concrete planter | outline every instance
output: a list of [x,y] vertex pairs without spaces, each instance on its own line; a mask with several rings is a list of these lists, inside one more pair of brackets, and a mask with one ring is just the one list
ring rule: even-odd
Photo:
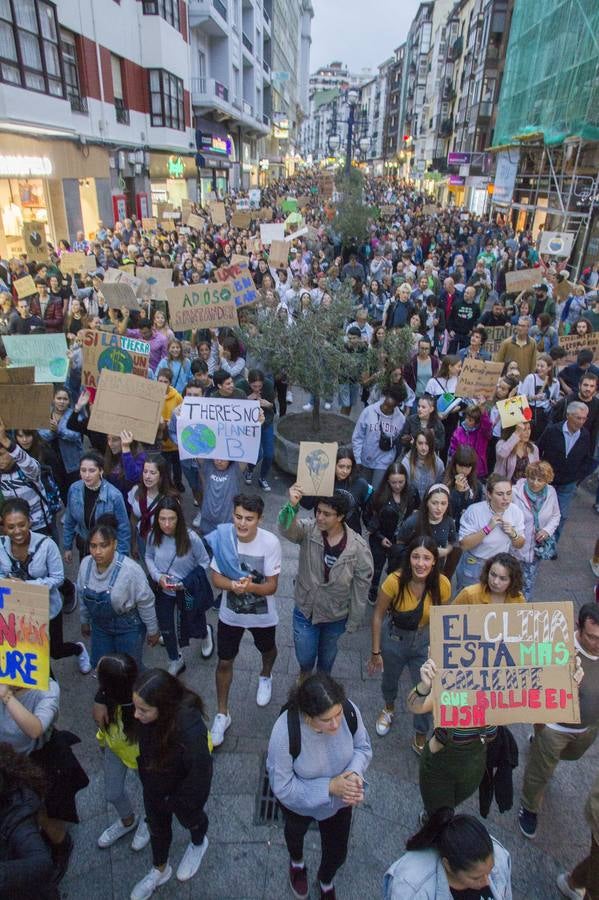
[[274,458],[278,467],[285,472],[295,475],[297,471],[300,441],[338,442],[339,446],[346,444],[351,444],[351,437],[355,423],[347,417],[336,413],[326,412],[320,412],[321,429],[317,434],[311,428],[312,418],[312,413],[303,413],[287,415],[277,421],[275,429],[275,439]]

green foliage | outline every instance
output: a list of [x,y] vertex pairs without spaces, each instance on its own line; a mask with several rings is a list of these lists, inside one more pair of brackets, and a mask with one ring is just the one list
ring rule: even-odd
[[394,329],[386,334],[382,348],[378,349],[372,348],[369,352],[369,371],[376,374],[376,383],[382,388],[388,386],[390,373],[394,370],[407,364],[413,354],[413,333],[408,326],[398,329]]
[[364,178],[360,170],[352,168],[348,176],[337,176],[337,189],[341,195],[341,199],[337,207],[337,215],[333,224],[335,232],[339,234],[344,246],[363,243],[368,234],[368,228],[370,221],[373,217],[373,209],[364,204],[363,199]]

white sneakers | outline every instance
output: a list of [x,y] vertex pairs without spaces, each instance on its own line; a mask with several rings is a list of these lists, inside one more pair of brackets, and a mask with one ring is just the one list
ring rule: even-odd
[[169,881],[172,875],[172,868],[168,863],[163,871],[153,867],[148,874],[135,885],[130,895],[130,900],[148,900],[157,888]]
[[150,841],[150,831],[144,818],[141,818],[139,822],[138,826],[131,845],[132,850],[139,851],[145,848]]
[[256,698],[256,702],[259,707],[263,707],[267,706],[271,699],[272,693],[272,677],[259,676],[259,683]]
[[313,405],[309,402],[302,406],[302,409],[307,412],[309,412],[313,410]]
[[325,402],[324,405],[324,409],[328,411],[331,410],[332,406],[333,405],[329,402]]
[[379,736],[386,736],[390,730],[394,715],[393,713],[385,709],[383,709],[379,715],[376,722],[375,729]]
[[179,673],[185,669],[185,662],[183,657],[180,652],[178,658],[175,660],[170,660],[168,665],[167,670],[169,674],[176,677]]
[[225,714],[217,713],[212,724],[211,733],[212,743],[214,747],[220,746],[223,742],[225,733],[230,726],[231,722],[231,718],[229,714]]
[[182,882],[189,880],[194,876],[199,868],[208,846],[208,838],[205,836],[201,845],[195,845],[190,842],[178,867],[176,875],[177,879]]
[[77,656],[77,660],[79,669],[82,674],[89,674],[92,668],[89,655],[84,643],[79,641],[77,644],[81,649],[81,653]]
[[195,528],[199,528],[201,525],[202,514],[200,510],[195,516],[192,521],[192,526]]
[[122,837],[137,827],[131,846],[134,851],[139,851],[145,848],[150,840],[150,834],[145,819],[141,818],[138,822],[134,821],[131,825],[127,826],[123,824],[121,819],[108,826],[98,839],[98,846],[101,848],[107,848],[111,846]]
[[201,655],[203,659],[207,659],[211,657],[214,651],[213,626],[209,624],[207,626],[207,634],[205,638],[201,639],[200,648]]

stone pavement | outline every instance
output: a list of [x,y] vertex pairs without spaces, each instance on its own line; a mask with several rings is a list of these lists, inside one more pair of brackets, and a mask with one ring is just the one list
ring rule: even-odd
[[[208,807],[210,844],[199,874],[185,886],[174,878],[156,893],[156,898],[196,898],[202,900],[274,900],[291,897],[287,884],[287,857],[280,825],[256,825],[257,797],[261,791],[264,757],[272,725],[297,672],[290,624],[297,548],[283,540],[283,563],[278,592],[280,619],[272,703],[262,710],[254,704],[260,662],[249,636],[245,636],[236,665],[231,697],[232,724],[221,747],[214,752],[214,781]],[[409,747],[413,730],[403,702],[411,685],[406,671],[400,689],[400,702],[393,729],[385,739],[376,736],[374,724],[382,703],[378,678],[369,678],[366,669],[370,642],[369,613],[359,632],[342,638],[334,673],[360,708],[373,743],[374,758],[367,777],[369,784],[364,804],[354,814],[348,859],[336,882],[339,900],[363,900],[382,896],[382,877],[388,865],[402,854],[407,837],[416,830],[421,805],[418,784],[418,760]],[[83,741],[76,751],[92,782],[79,796],[80,825],[71,827],[75,845],[68,872],[61,886],[63,897],[75,900],[123,900],[151,864],[150,847],[138,854],[131,851],[127,837],[106,851],[97,848],[97,837],[115,817],[114,809],[107,809],[91,708],[97,681],[80,675],[71,658],[55,664],[62,690],[60,725],[78,733]],[[514,900],[547,900],[560,896],[555,886],[556,874],[578,862],[587,852],[591,837],[582,812],[590,786],[599,769],[599,741],[579,763],[561,763],[547,791],[536,840],[529,842],[521,836],[516,819],[518,794],[527,750],[528,727],[514,726],[522,758],[515,776],[515,808],[505,815],[492,810],[487,827],[512,853]],[[542,562],[536,597],[543,600],[572,599],[577,607],[593,598],[594,579],[588,563],[598,531],[591,493],[581,490],[559,547],[559,560]],[[183,679],[204,697],[211,722],[215,710],[214,659],[201,661],[197,643],[184,651],[188,665]],[[266,497],[265,527],[273,530],[291,478],[275,470],[271,477],[272,493]],[[310,830],[306,840],[306,857],[311,877],[315,876],[318,863],[318,832]],[[176,868],[186,846],[186,835],[176,822],[171,860]],[[146,665],[166,665],[165,650],[146,648]],[[66,618],[66,635],[72,639],[78,634],[78,613]],[[140,792],[135,778],[129,775],[129,786],[141,811]],[[463,809],[477,813],[477,804],[470,800]],[[184,499],[191,519],[192,509],[188,491]],[[216,626],[216,611],[209,616]]]

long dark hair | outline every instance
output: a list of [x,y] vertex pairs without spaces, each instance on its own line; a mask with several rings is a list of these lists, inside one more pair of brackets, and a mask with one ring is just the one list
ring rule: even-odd
[[349,459],[353,465],[350,473],[346,481],[350,484],[355,480],[357,472],[357,467],[354,453],[351,446],[340,446],[336,456],[336,464],[342,459]]
[[453,808],[441,807],[431,814],[424,826],[406,842],[407,851],[420,851],[434,848],[442,859],[446,859],[452,873],[468,871],[477,863],[487,860],[494,852],[492,840],[484,825],[472,816],[461,814],[455,815]]
[[41,798],[43,797],[46,789],[46,779],[44,773],[27,755],[17,752],[10,744],[3,742],[0,746],[0,798],[4,797],[21,787],[27,787]]
[[174,535],[177,556],[184,556],[189,552],[191,545],[189,534],[185,521],[183,511],[178,497],[174,496],[166,496],[162,498],[157,506],[152,526],[151,537],[154,546],[160,546],[162,540],[165,536],[159,524],[159,515],[162,510],[174,511],[177,515],[177,522]]
[[[148,454],[144,461],[144,466],[149,463],[156,466],[159,472],[158,495],[169,495],[176,496],[177,492],[171,480],[169,467],[165,458],[160,453]],[[137,497],[141,496],[147,499],[147,490],[143,480],[143,468],[142,475],[138,483],[136,495]]]
[[325,672],[316,672],[308,677],[298,685],[290,690],[288,702],[289,706],[310,717],[320,716],[332,707],[338,704],[343,704],[346,699],[346,694],[342,685]]
[[158,709],[158,725],[157,732],[159,745],[158,758],[151,763],[151,768],[158,770],[166,763],[176,743],[177,717],[182,708],[196,709],[203,717],[205,713],[204,703],[199,695],[185,687],[179,680],[162,668],[152,668],[145,671],[139,675],[133,686],[133,690],[147,705]]
[[403,475],[405,479],[405,484],[402,490],[400,504],[402,511],[406,509],[408,497],[408,476],[405,466],[400,462],[397,461],[390,464],[385,471],[382,481],[373,496],[371,504],[374,511],[378,513],[391,498],[392,492],[388,482],[390,476],[395,475]]
[[521,566],[517,559],[507,553],[499,553],[486,560],[480,574],[479,581],[482,586],[488,589],[488,580],[490,569],[494,564],[498,564],[508,570],[510,577],[510,582],[506,592],[507,596],[511,597],[515,597],[522,593],[523,587],[523,578]]
[[425,466],[434,474],[436,457],[434,432],[429,428],[418,430],[414,438],[413,443],[407,455],[407,463],[409,466],[412,480],[414,479],[415,473],[416,461],[419,457],[416,445],[417,441],[420,436],[424,436],[426,440],[429,449],[424,461]]
[[129,743],[135,743],[138,738],[138,726],[137,721],[134,717],[134,709],[132,701],[133,686],[138,675],[138,667],[134,658],[126,653],[115,653],[102,656],[98,663],[97,670],[98,684],[100,689],[103,693],[107,710],[109,724],[116,723],[117,708],[121,706],[121,715],[124,733]]
[[429,535],[419,535],[410,542],[403,557],[404,561],[402,569],[396,572],[399,582],[398,596],[400,600],[413,576],[411,564],[411,553],[418,548],[425,548],[434,556],[434,564],[425,582],[424,594],[430,594],[432,605],[436,606],[441,605],[439,556],[437,543]]
[[431,486],[426,492],[417,513],[415,532],[416,535],[425,535],[432,538],[432,534],[427,503],[431,496],[436,493],[443,493],[448,498],[448,506],[442,521],[451,515],[451,503],[449,495],[449,489],[445,490],[445,486],[439,483]]
[[443,481],[450,489],[454,489],[458,465],[472,468],[467,478],[468,484],[474,495],[478,493],[479,485],[477,474],[477,465],[478,459],[475,450],[469,445],[460,444],[449,461],[444,476]]

